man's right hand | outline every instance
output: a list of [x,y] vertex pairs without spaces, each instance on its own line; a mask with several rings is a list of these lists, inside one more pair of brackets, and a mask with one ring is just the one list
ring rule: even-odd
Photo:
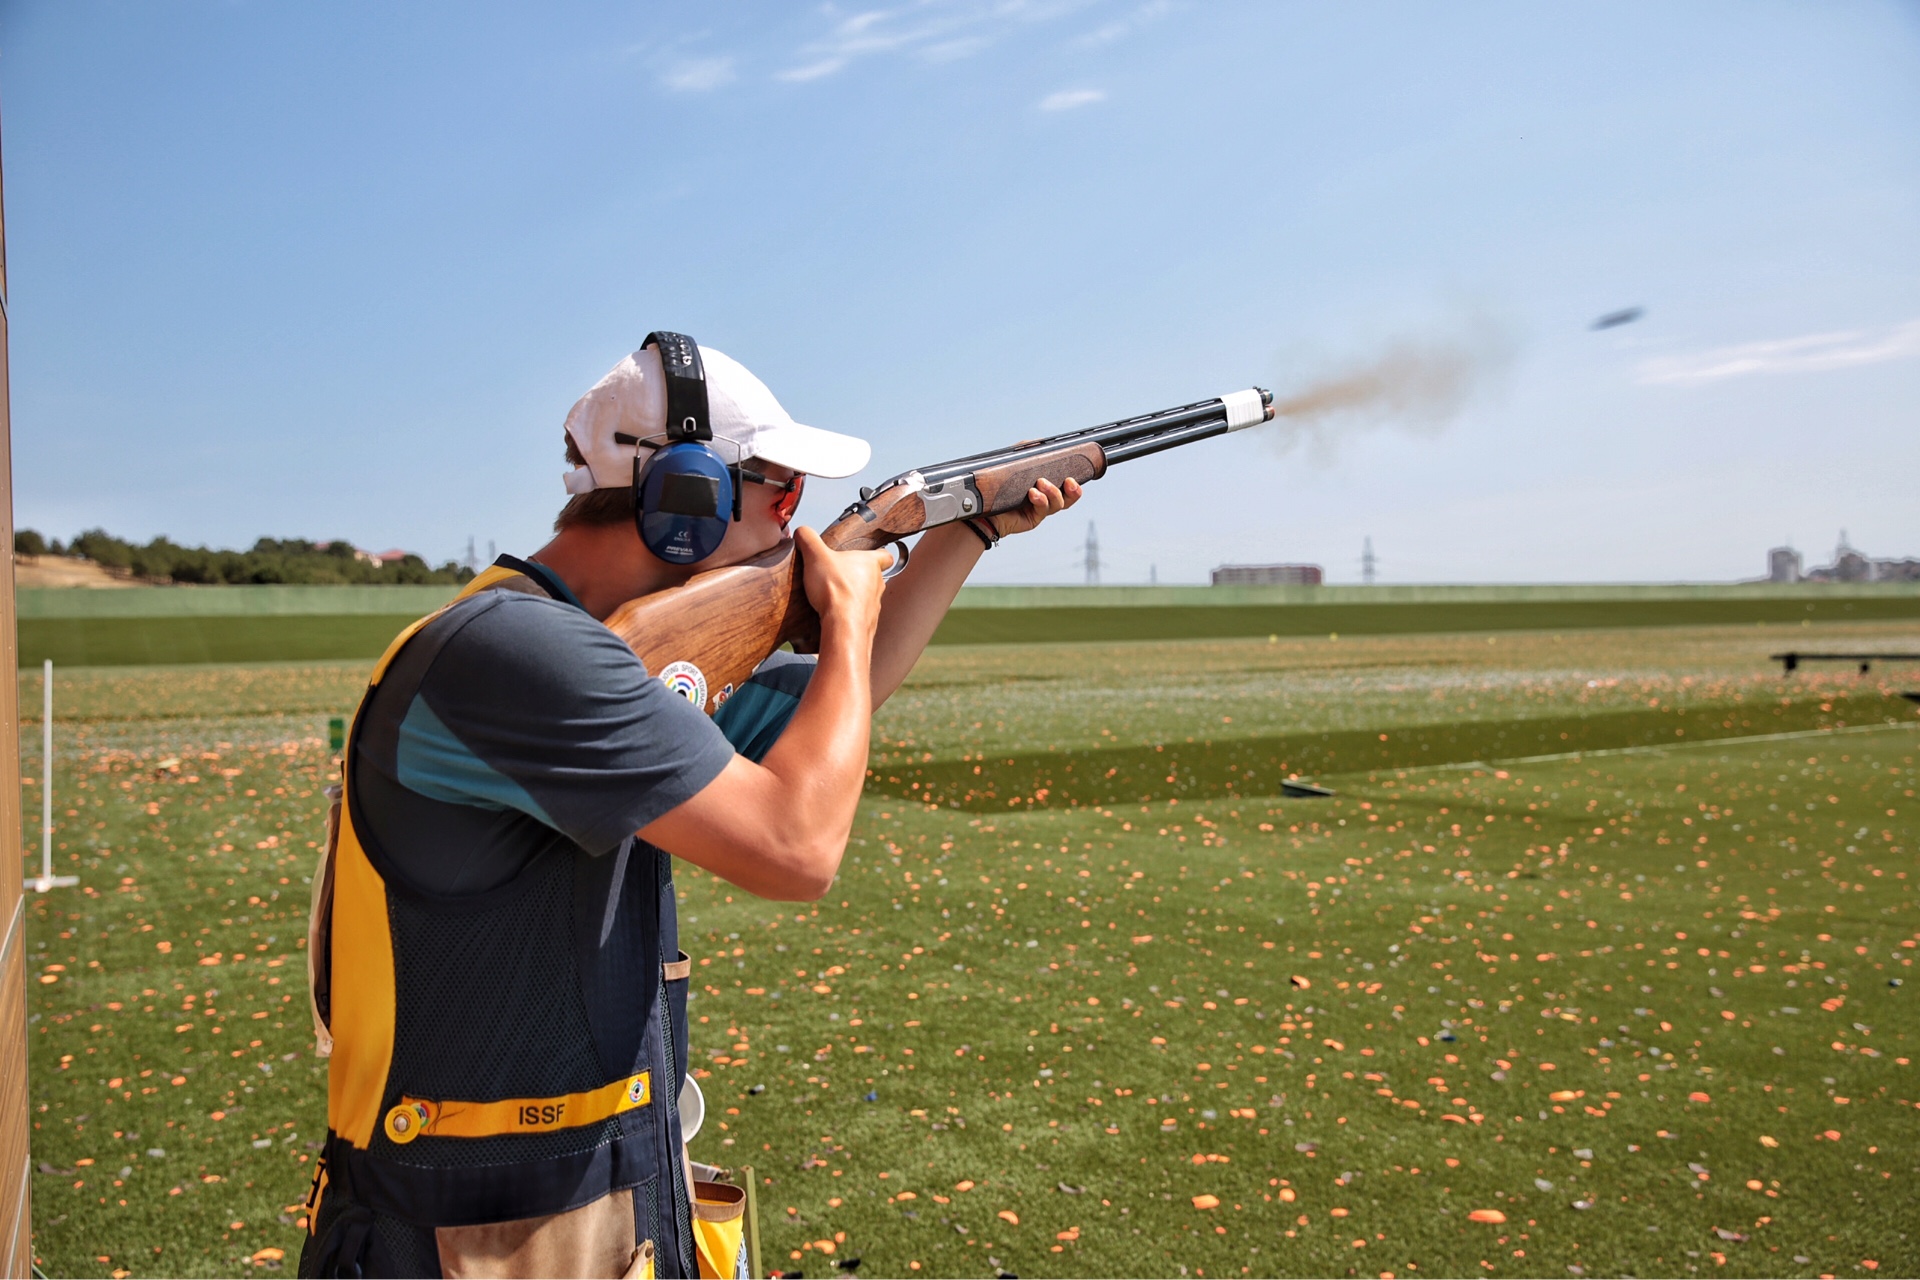
[[822,623],[820,654],[807,690],[783,733],[759,765],[737,754],[721,774],[699,792],[640,831],[642,838],[755,894],[778,900],[813,900],[824,894],[833,883],[857,809],[867,766],[871,709],[871,647],[880,611],[887,552],[830,550],[813,530],[794,530],[802,559],[804,588]]
[[828,548],[813,529],[801,526],[793,531],[801,557],[804,587],[808,600],[822,619],[823,627],[844,628],[844,634],[865,646],[870,643],[878,622],[885,583],[882,575],[895,556],[889,551],[838,551]]

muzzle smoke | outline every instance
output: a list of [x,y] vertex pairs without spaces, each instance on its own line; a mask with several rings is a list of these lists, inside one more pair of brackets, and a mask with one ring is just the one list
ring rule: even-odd
[[1330,462],[1343,441],[1363,432],[1383,427],[1415,434],[1436,434],[1501,381],[1512,361],[1513,345],[1501,327],[1483,320],[1458,325],[1440,332],[1400,336],[1387,342],[1379,353],[1307,376],[1301,389],[1275,392],[1275,418],[1267,435],[1283,453],[1305,445],[1316,462]]

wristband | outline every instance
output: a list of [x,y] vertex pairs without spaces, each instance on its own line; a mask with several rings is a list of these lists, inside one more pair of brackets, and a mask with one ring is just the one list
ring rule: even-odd
[[984,549],[991,550],[1002,537],[992,527],[989,521],[982,518],[977,517],[968,519],[964,522],[982,541]]

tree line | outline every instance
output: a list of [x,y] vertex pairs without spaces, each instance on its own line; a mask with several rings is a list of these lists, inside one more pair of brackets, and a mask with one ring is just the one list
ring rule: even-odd
[[248,551],[182,546],[163,536],[142,545],[117,538],[98,528],[85,531],[64,545],[28,528],[15,533],[14,549],[17,554],[76,557],[150,581],[192,584],[423,584],[464,583],[474,575],[466,566],[450,561],[435,569],[415,554],[375,564],[359,557],[351,543],[341,540],[319,543],[304,540],[261,538]]

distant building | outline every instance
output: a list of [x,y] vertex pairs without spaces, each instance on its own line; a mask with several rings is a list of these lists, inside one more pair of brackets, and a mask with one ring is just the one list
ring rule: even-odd
[[1920,559],[1907,558],[1900,560],[1885,560],[1875,562],[1877,576],[1876,581],[1920,582]]
[[1228,565],[1215,568],[1211,573],[1212,586],[1265,585],[1323,585],[1323,569],[1317,565],[1295,564],[1275,564],[1271,565]]
[[[1824,583],[1899,582],[1920,582],[1920,560],[1911,558],[1897,559],[1873,559],[1850,544],[1843,529],[1831,564],[1800,573],[1800,555],[1790,548],[1777,548],[1769,553],[1769,581],[1798,581]],[[1792,577],[1781,577],[1783,558],[1790,558],[1793,571]]]
[[1806,573],[1804,581],[1813,582],[1920,582],[1920,559],[1872,559],[1848,547],[1846,554],[1837,556],[1833,565],[1815,569]]
[[383,564],[397,562],[408,558],[412,553],[397,548],[378,552],[372,552],[356,548],[354,554],[356,560],[369,564],[372,568],[379,569]]

